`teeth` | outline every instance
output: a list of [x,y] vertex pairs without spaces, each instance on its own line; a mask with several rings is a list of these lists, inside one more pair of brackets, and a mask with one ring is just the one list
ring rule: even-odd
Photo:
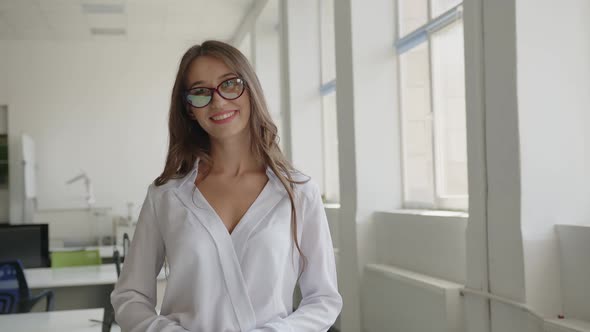
[[212,119],[218,121],[226,119],[234,115],[235,113],[235,111],[228,113],[214,117],[212,117]]

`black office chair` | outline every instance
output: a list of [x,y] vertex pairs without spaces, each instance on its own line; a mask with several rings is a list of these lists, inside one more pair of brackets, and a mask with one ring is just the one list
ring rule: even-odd
[[121,268],[121,263],[124,262],[127,252],[131,242],[129,237],[127,233],[124,233],[123,238],[123,253],[122,257],[121,255],[117,249],[115,247],[113,254],[113,260],[115,264],[118,278],[120,276]]
[[[121,262],[124,261],[128,248],[130,244],[130,239],[127,233],[124,233],[123,238],[123,253],[122,257],[117,248],[114,249],[113,254],[113,260],[115,264],[117,275],[119,278],[121,271]],[[104,310],[103,318],[102,322],[102,332],[110,332],[112,324],[115,322],[115,314],[110,300]]]
[[25,277],[22,263],[18,260],[0,262],[0,314],[25,313],[30,312],[32,309],[41,299],[46,298],[46,311],[52,311],[54,307],[54,295],[53,291],[45,290],[36,296],[32,296]]

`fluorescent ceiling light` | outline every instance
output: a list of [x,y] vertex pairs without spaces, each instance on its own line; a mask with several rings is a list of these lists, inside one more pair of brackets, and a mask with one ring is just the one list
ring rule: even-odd
[[82,6],[83,13],[88,14],[124,14],[125,10],[124,4],[110,4],[88,3],[84,3]]
[[113,36],[121,36],[126,35],[126,29],[124,28],[98,28],[94,27],[89,29],[92,35]]

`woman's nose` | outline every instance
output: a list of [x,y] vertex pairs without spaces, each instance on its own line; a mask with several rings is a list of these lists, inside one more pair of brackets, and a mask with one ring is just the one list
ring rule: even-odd
[[220,109],[228,101],[221,97],[218,91],[214,91],[212,95],[211,106],[215,109]]

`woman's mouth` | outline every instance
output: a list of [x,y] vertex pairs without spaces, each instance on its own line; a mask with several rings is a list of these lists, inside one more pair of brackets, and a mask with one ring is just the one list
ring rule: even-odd
[[216,124],[221,124],[229,122],[233,120],[236,116],[238,112],[237,110],[232,110],[234,111],[229,111],[216,114],[215,116],[209,118]]

